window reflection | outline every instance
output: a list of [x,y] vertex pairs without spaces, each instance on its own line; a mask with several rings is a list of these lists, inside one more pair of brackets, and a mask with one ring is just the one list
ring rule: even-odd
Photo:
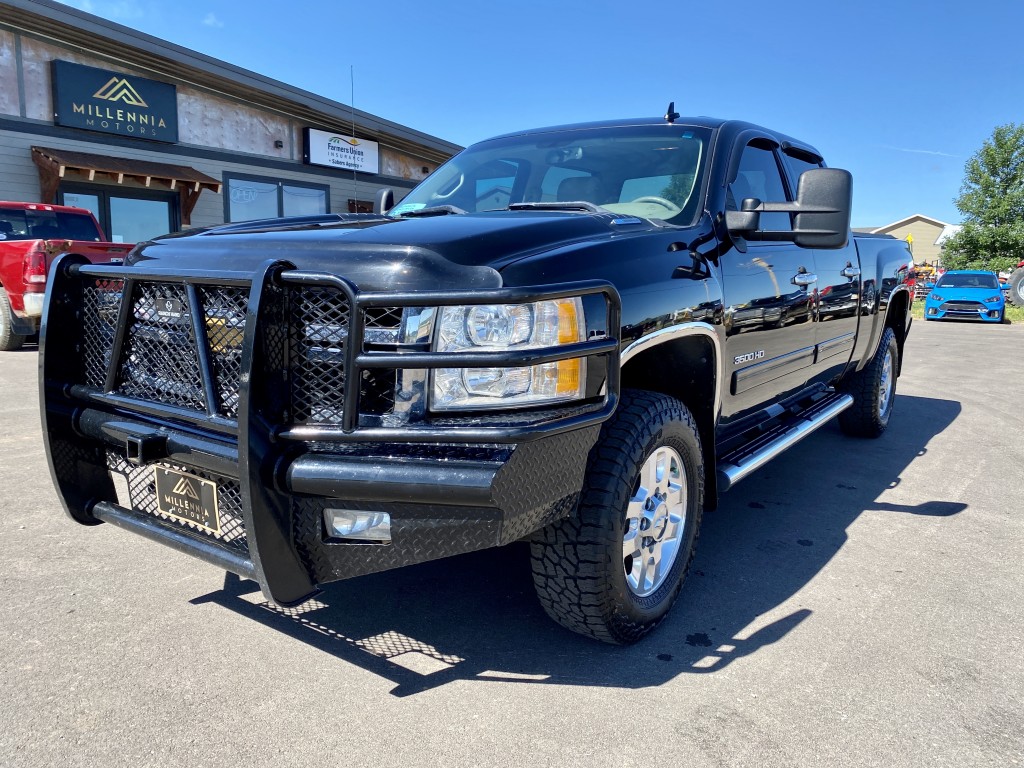
[[230,179],[228,183],[229,207],[229,218],[233,222],[267,218],[272,218],[278,216],[278,185],[274,183],[268,183],[256,181],[239,179]]
[[167,233],[171,230],[170,213],[170,205],[167,201],[127,198],[111,196],[109,201],[111,225],[111,242],[136,243]]
[[298,216],[323,214],[328,212],[328,191],[326,187],[283,182],[226,176],[225,180],[228,203],[228,219],[232,222],[246,221],[284,216]]
[[292,185],[282,185],[282,215],[287,216],[323,214],[327,212],[326,195],[324,190]]

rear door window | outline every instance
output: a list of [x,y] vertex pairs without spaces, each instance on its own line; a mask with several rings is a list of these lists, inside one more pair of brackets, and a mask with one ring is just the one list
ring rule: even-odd
[[790,171],[790,177],[793,183],[793,189],[796,190],[798,186],[799,178],[805,171],[815,169],[822,167],[822,162],[813,162],[802,157],[786,154],[784,157]]

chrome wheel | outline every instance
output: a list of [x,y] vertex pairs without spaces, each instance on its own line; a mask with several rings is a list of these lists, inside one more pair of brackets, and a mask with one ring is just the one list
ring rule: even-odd
[[639,597],[650,596],[663,585],[676,559],[685,527],[687,502],[685,470],[680,454],[671,447],[658,447],[645,461],[640,471],[637,487],[627,506],[623,540],[623,566],[627,584],[631,592]]
[[882,419],[886,418],[891,405],[894,391],[893,358],[890,350],[887,350],[883,361],[879,384],[879,415]]

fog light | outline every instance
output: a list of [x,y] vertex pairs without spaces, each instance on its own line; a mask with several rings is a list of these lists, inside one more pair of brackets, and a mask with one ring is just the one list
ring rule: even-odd
[[937,309],[933,307],[928,309],[928,314],[931,315],[936,315],[937,313]]
[[365,511],[330,509],[324,509],[324,516],[328,537],[382,543],[391,543],[390,515],[386,513]]

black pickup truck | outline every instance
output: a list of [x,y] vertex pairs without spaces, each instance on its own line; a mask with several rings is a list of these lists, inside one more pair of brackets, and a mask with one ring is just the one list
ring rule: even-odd
[[730,487],[835,416],[850,435],[876,437],[887,428],[910,321],[907,244],[888,237],[850,235],[851,175],[826,166],[813,146],[745,122],[681,118],[670,110],[664,118],[585,124],[514,133],[471,146],[436,171],[396,206],[380,194],[377,212],[237,223],[139,244],[121,267],[93,266],[68,255],[51,272],[44,312],[40,382],[50,472],[69,516],[85,525],[112,523],[251,579],[278,605],[302,603],[326,582],[529,539],[536,589],[547,613],[570,629],[610,642],[632,643],[656,626],[674,603],[692,559],[702,515]]

